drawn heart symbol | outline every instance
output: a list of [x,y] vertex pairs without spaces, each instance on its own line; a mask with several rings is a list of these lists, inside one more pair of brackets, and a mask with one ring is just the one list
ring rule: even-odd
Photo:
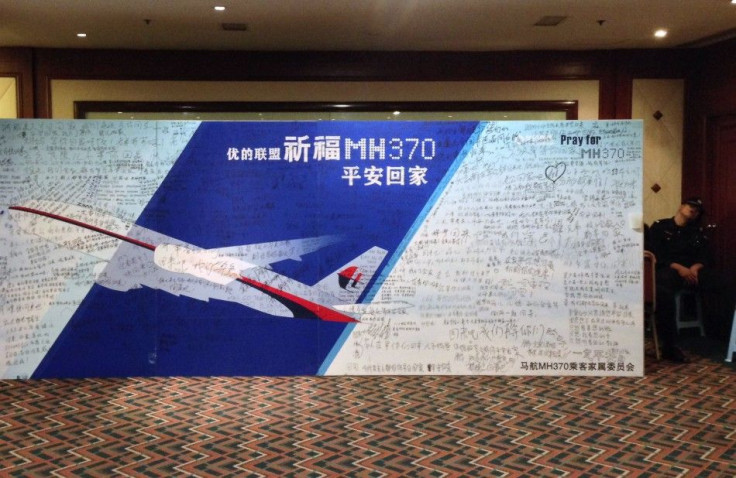
[[554,183],[563,176],[566,170],[566,165],[563,161],[555,165],[549,166],[545,169],[545,174],[546,178],[550,180]]

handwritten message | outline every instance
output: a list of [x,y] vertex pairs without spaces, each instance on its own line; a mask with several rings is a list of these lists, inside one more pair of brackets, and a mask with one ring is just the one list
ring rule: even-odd
[[[232,355],[245,349],[241,362],[281,361],[290,366],[273,373],[304,373],[290,354],[304,352],[300,357],[328,356],[318,374],[438,374],[643,375],[641,190],[642,125],[635,121],[556,122],[428,123],[426,131],[405,132],[418,124],[327,123],[323,125],[124,121],[56,121],[0,120],[0,375],[4,378],[28,378],[46,361],[65,362],[54,355],[61,336],[74,338],[66,346],[81,357],[108,357],[123,374],[153,373],[176,361],[193,366],[211,359],[207,369],[175,369],[179,373],[239,373]],[[318,342],[328,335],[335,343],[331,350]],[[99,292],[93,308],[86,300],[92,290]],[[114,299],[118,311],[105,310]],[[140,368],[125,368],[128,358]]]
[[0,122],[0,241],[2,277],[0,298],[0,378],[28,378],[44,358],[93,284],[100,271],[99,251],[110,247],[114,253],[119,243],[108,237],[83,233],[67,234],[71,226],[60,223],[50,232],[59,237],[69,237],[69,241],[50,241],[38,235],[41,223],[31,221],[21,224],[7,207],[42,198],[48,202],[85,205],[131,222],[138,216],[167,173],[196,128],[197,123],[113,121],[101,122],[12,120]]
[[612,121],[604,122],[517,123],[489,123],[479,130],[464,158],[403,250],[398,252],[371,300],[376,304],[405,304],[401,307],[368,314],[357,324],[330,366],[327,373],[368,374],[400,373],[421,374],[549,374],[642,375],[641,231],[632,225],[641,212],[641,125],[635,122]]

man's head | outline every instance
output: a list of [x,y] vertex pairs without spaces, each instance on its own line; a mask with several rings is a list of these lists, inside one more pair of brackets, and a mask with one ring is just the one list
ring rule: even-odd
[[678,211],[678,212],[687,222],[691,222],[695,221],[701,217],[704,212],[704,209],[702,201],[699,197],[691,197],[683,200]]

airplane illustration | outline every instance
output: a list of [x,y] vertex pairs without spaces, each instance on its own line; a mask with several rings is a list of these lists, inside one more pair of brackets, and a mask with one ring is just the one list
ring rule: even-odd
[[100,261],[95,271],[95,283],[118,292],[145,287],[161,290],[177,296],[184,296],[205,301],[216,299],[234,302],[274,316],[317,319],[338,322],[358,322],[360,307],[351,309],[349,305],[356,303],[388,252],[380,247],[373,247],[313,285],[307,285],[269,269],[270,264],[287,259],[301,260],[301,256],[335,243],[340,239],[332,235],[212,249],[204,249],[123,220],[108,213],[77,205],[54,201],[35,200],[8,208],[10,218],[22,231],[41,237],[62,247],[92,256]]

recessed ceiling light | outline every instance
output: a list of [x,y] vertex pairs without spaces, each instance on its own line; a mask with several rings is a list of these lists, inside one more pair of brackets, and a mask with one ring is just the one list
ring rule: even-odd
[[214,9],[216,11],[225,11],[226,8],[223,6],[215,6]]
[[660,30],[655,31],[654,36],[657,38],[662,38],[666,37],[668,33],[667,30],[663,29],[658,29]]
[[86,38],[87,36],[87,34],[85,33],[77,33],[77,37],[82,38]]

